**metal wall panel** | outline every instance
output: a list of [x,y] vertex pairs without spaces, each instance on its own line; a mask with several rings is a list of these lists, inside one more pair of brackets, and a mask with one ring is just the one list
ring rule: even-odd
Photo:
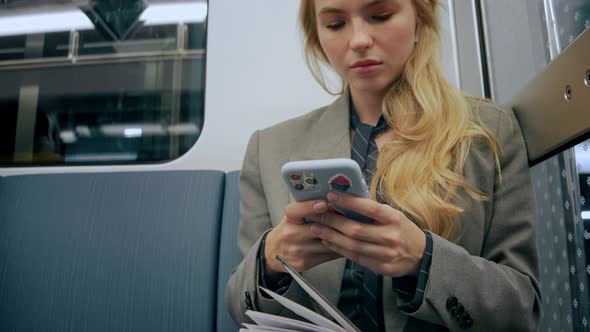
[[454,21],[457,40],[457,52],[460,81],[460,86],[463,91],[474,96],[485,97],[481,48],[481,42],[478,33],[478,23],[476,13],[476,4],[474,0],[456,0],[453,4],[453,9],[455,21]]

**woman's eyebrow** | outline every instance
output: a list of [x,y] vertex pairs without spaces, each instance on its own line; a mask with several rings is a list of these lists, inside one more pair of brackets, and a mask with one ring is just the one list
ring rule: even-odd
[[345,12],[341,9],[340,9],[332,7],[322,7],[318,13],[318,15],[320,15],[332,13],[340,13]]
[[372,0],[363,6],[365,10],[366,10],[370,9],[374,7],[378,7],[382,5],[388,7],[397,8],[401,5],[399,0]]
[[[344,10],[338,8],[325,6],[327,7],[325,7],[321,8],[318,13],[318,16],[325,14],[334,13],[338,14],[344,12]],[[386,0],[373,0],[362,6],[365,9],[369,9],[376,6],[383,4],[387,2]]]
[[365,5],[364,6],[365,8],[369,8],[380,4],[385,2],[385,0],[373,0],[369,2]]

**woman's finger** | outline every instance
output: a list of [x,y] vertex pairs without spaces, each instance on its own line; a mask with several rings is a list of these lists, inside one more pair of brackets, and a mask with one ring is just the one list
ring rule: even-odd
[[342,257],[340,254],[335,252],[322,244],[321,244],[324,248],[324,253],[312,255],[305,257],[294,256],[292,257],[283,255],[281,258],[297,271],[300,272],[306,271],[320,264],[337,259]]
[[302,224],[306,223],[305,218],[309,216],[326,212],[328,209],[327,203],[323,200],[310,200],[312,201],[296,202],[288,205],[285,211],[285,217],[289,222],[297,224]]
[[329,227],[315,224],[311,226],[312,233],[316,234],[324,241],[336,244],[337,247],[345,250],[352,255],[370,257],[376,261],[385,262],[390,262],[395,260],[396,256],[396,248],[389,248],[373,243],[360,240],[357,240]]
[[375,220],[379,224],[399,224],[403,218],[403,214],[399,211],[386,204],[379,203],[370,199],[358,197],[343,193],[337,192],[330,192],[328,195],[328,202],[341,207],[352,210]]
[[323,240],[323,245],[338,254],[349,259],[354,262],[359,264],[377,273],[384,274],[381,268],[384,264],[382,261],[377,260],[373,257],[362,255],[342,247],[341,246],[327,240]]
[[328,212],[313,218],[313,221],[319,224],[330,227],[347,236],[355,239],[373,243],[386,244],[382,239],[383,231],[382,225],[375,225],[362,223],[348,218],[344,216]]

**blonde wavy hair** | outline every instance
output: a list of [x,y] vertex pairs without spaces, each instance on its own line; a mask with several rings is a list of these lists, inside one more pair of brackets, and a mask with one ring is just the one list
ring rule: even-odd
[[[457,237],[461,228],[456,219],[463,210],[455,203],[462,201],[461,190],[480,203],[490,198],[465,179],[463,169],[471,145],[476,139],[488,144],[495,160],[495,166],[500,174],[499,155],[501,148],[494,134],[483,125],[479,116],[479,105],[486,100],[463,94],[447,82],[440,69],[440,31],[438,19],[439,2],[435,0],[411,0],[416,10],[420,37],[398,80],[393,84],[383,101],[383,115],[395,133],[393,139],[385,144],[379,154],[376,171],[371,184],[371,194],[373,198],[380,197],[390,204],[395,204],[420,227],[431,231],[446,239]],[[314,77],[323,88],[330,93],[323,76],[321,68],[330,65],[320,43],[317,28],[314,0],[301,0],[299,23],[303,35],[305,56],[308,66]]]

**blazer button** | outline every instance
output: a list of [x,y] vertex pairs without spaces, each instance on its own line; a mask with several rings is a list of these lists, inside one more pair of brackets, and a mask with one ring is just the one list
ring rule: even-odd
[[466,329],[472,326],[473,325],[473,321],[469,314],[467,313],[464,314],[464,315],[459,318],[459,327],[463,329]]
[[447,310],[452,312],[452,311],[456,309],[459,303],[458,299],[454,296],[449,296],[446,302],[446,306]]
[[465,312],[464,306],[460,304],[455,308],[457,309],[453,310],[452,309],[452,314],[458,319],[463,316],[463,315]]

